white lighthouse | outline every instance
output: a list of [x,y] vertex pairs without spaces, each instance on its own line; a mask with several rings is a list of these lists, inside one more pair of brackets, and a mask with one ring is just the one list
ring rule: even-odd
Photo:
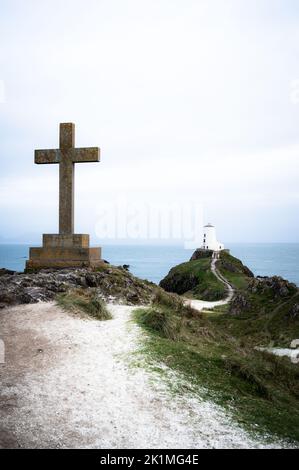
[[209,223],[208,225],[204,226],[204,232],[202,249],[206,250],[219,251],[223,250],[224,249],[224,245],[218,241],[217,240],[215,227],[211,224]]

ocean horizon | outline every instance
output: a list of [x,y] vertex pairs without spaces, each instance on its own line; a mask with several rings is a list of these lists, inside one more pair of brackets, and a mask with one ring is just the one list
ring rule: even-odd
[[[122,265],[126,264],[130,266],[130,271],[139,278],[145,279],[157,283],[168,273],[171,268],[178,264],[188,261],[195,250],[186,249],[182,246],[164,245],[117,245],[111,244],[102,246],[102,258],[115,265]],[[299,243],[232,243],[226,245],[232,255],[237,257],[247,266],[251,269],[256,276],[270,276],[277,275],[292,282],[299,286]],[[0,268],[10,269],[16,271],[23,271],[29,252],[30,244],[0,244]]]

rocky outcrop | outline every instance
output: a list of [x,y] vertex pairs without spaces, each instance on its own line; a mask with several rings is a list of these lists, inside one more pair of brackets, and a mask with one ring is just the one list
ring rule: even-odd
[[297,292],[297,286],[294,284],[278,276],[271,277],[258,277],[251,280],[248,286],[248,292],[262,294],[266,294],[270,297],[277,299],[282,298],[286,298],[293,295]]
[[160,287],[161,287],[167,292],[177,293],[175,294],[181,295],[197,287],[198,283],[198,278],[195,274],[191,272],[187,273],[178,271],[174,268],[169,273],[160,283]]
[[16,274],[16,272],[14,271],[3,268],[0,268],[0,277],[2,276]]
[[91,287],[96,288],[99,295],[105,301],[114,301],[120,303],[125,303],[130,305],[139,304],[148,304],[153,296],[156,292],[157,288],[154,284],[147,281],[143,281],[135,277],[124,268],[103,264],[103,267],[96,270],[82,269],[44,270],[33,273],[19,273],[9,272],[3,273],[0,277],[0,308],[7,306],[18,304],[25,304],[53,300],[58,293],[66,292],[70,289],[80,287],[87,288]]
[[[213,250],[196,249],[189,262],[173,267],[165,278],[159,284],[164,290],[182,295],[186,293],[202,300],[213,301],[224,299],[227,295],[226,289],[222,280],[212,272],[211,267]],[[237,274],[240,279],[249,278],[254,276],[252,272],[238,259],[229,254],[229,250],[224,250],[220,252],[220,256],[217,262],[217,271],[226,279],[226,273],[232,273]]]
[[170,271],[164,279],[162,279],[159,285],[166,291],[170,293],[175,293],[179,295],[187,294],[193,296],[194,298],[209,301],[216,301],[225,298],[227,294],[226,289],[222,281],[219,280],[211,270],[211,259],[202,257],[204,258],[186,262],[174,267]]
[[292,319],[294,320],[298,320],[299,318],[299,303],[294,303],[296,304],[293,304],[289,311],[288,310],[287,317]]
[[[260,301],[263,299],[269,304],[275,306],[283,305],[286,302],[293,301],[293,296],[298,293],[298,289],[296,285],[278,276],[271,277],[259,277],[251,279],[248,284],[247,288],[236,293],[229,307],[229,313],[233,315],[240,315],[243,313],[254,311],[263,312],[264,308]],[[287,318],[295,319],[299,318],[299,303],[294,303],[293,305],[288,307],[289,309],[286,314]]]
[[250,311],[252,305],[248,297],[245,293],[241,292],[237,292],[233,298],[229,306],[229,314],[233,315],[238,316],[246,312]]
[[199,249],[196,249],[192,256],[191,255],[190,261],[193,261],[204,258],[212,258],[213,252],[212,250],[206,250],[198,248]]

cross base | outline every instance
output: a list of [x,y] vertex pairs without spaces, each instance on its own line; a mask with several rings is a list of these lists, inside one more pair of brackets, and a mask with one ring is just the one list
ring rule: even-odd
[[101,248],[89,248],[89,235],[83,234],[43,234],[43,247],[31,247],[29,253],[29,259],[26,263],[26,270],[31,269],[56,268],[73,268],[92,267],[90,268],[101,266],[103,262],[101,258]]

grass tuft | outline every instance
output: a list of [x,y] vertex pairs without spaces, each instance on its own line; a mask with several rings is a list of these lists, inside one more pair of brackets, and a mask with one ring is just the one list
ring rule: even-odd
[[183,298],[176,294],[174,294],[168,293],[161,289],[158,289],[156,293],[152,303],[161,307],[165,307],[171,309],[176,312],[180,311],[183,307],[184,305]]
[[182,324],[182,320],[181,318],[170,313],[168,309],[162,308],[152,307],[154,308],[142,309],[140,311],[140,315],[139,320],[142,325],[148,329],[153,330],[161,336],[168,339],[175,341],[179,339]]
[[187,304],[186,306],[183,298],[176,294],[168,293],[160,289],[158,289],[152,301],[152,306],[149,308],[140,310],[139,320],[145,328],[154,331],[163,337],[177,342],[181,336],[184,323],[189,319],[187,318],[200,317],[200,313]]
[[174,312],[180,316],[183,316],[188,318],[193,317],[198,317],[202,314],[194,309],[189,305],[185,303],[185,299],[176,294],[166,292],[162,289],[158,289],[153,299],[152,304],[157,308],[164,308],[168,309],[172,312]]
[[108,310],[103,300],[99,298],[95,290],[93,289],[78,289],[80,288],[71,290],[66,293],[60,294],[56,298],[58,305],[65,309],[74,313],[82,312],[96,319],[101,320],[108,320],[112,318],[112,316]]

